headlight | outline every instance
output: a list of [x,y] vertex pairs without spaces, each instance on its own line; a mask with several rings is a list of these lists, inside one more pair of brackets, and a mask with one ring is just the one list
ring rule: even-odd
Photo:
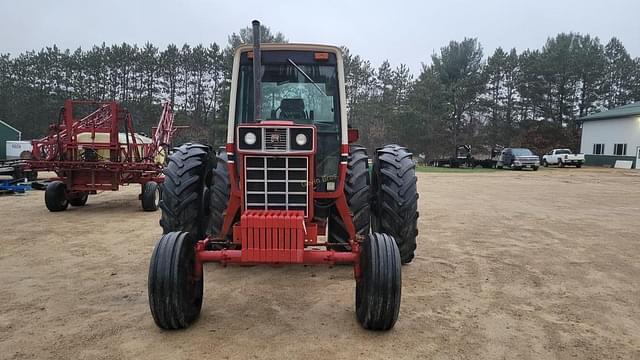
[[292,127],[289,131],[290,136],[288,140],[289,144],[289,149],[293,151],[311,151],[312,149],[314,140],[313,137],[314,136],[312,128],[300,127]]
[[298,133],[295,138],[296,144],[300,146],[304,146],[307,142],[308,140],[306,135],[302,133]]
[[248,145],[253,145],[256,143],[257,139],[256,134],[252,132],[247,132],[244,137],[244,142]]

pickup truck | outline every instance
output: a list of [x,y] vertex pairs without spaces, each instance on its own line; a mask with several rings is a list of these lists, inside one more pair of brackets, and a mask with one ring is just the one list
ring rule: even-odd
[[581,167],[585,160],[584,154],[573,154],[570,149],[554,149],[549,152],[543,156],[542,162],[543,166],[547,167],[550,165],[558,165],[559,167],[563,167],[567,165],[574,165],[578,168]]
[[496,167],[500,169],[505,168],[520,170],[524,168],[530,168],[535,171],[537,171],[540,164],[539,157],[530,150],[526,148],[505,148],[501,153],[496,165]]

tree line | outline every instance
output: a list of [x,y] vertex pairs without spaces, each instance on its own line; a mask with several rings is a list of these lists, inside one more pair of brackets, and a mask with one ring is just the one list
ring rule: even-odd
[[[578,150],[580,129],[577,119],[584,115],[640,100],[640,58],[632,58],[620,41],[614,37],[604,45],[597,37],[572,33],[563,33],[548,39],[541,49],[521,51],[497,49],[486,59],[478,39],[469,38],[451,42],[432,55],[415,76],[405,64],[393,66],[386,60],[378,68],[343,46],[349,123],[361,131],[361,142],[371,149],[394,141],[429,159],[454,155],[456,145],[469,144],[478,152],[486,154],[493,145],[530,147],[539,153],[557,145]],[[179,135],[177,141],[190,140],[222,145],[226,130],[233,49],[243,43],[251,43],[251,28],[245,28],[230,35],[226,45],[169,45],[161,50],[149,42],[140,47],[126,43],[107,46],[104,42],[89,49],[63,50],[54,45],[38,51],[30,51],[14,56],[0,53],[0,118],[22,129],[24,138],[37,138],[44,135],[48,124],[54,121],[63,102],[66,98],[120,101],[131,111],[138,131],[148,131],[160,116],[160,102],[168,100],[174,104],[177,124],[190,126]],[[288,42],[283,34],[262,26],[262,42]]]
[[393,68],[385,61],[377,70],[366,60],[345,50],[347,69],[347,88],[351,122],[365,131],[363,137],[370,149],[391,141],[408,145],[415,153],[424,154],[427,159],[454,156],[457,145],[469,144],[478,153],[488,154],[494,145],[529,147],[539,154],[555,147],[567,147],[579,152],[580,132],[579,117],[640,100],[640,58],[632,58],[620,41],[615,38],[603,45],[597,37],[573,33],[562,33],[547,40],[542,49],[528,49],[519,53],[515,48],[508,50],[498,48],[485,60],[482,47],[477,39],[469,38],[451,42],[432,55],[430,64],[424,64],[415,80],[404,64]]

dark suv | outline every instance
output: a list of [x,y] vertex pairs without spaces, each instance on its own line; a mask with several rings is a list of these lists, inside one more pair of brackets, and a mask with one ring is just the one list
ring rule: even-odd
[[536,171],[540,165],[540,161],[539,157],[530,150],[526,148],[505,148],[502,152],[499,159],[497,163],[497,168],[501,168],[506,167],[506,168],[515,169],[519,170],[525,168],[530,168]]

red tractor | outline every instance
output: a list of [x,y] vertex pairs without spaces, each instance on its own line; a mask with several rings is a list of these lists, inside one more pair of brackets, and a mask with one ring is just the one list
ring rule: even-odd
[[102,102],[78,100],[67,100],[59,115],[58,121],[50,126],[49,133],[45,138],[33,141],[32,157],[28,164],[32,170],[53,171],[58,175],[45,189],[45,205],[52,212],[67,210],[68,206],[84,206],[90,194],[95,194],[99,191],[117,191],[120,185],[135,183],[141,184],[140,200],[145,211],[157,211],[160,200],[159,184],[163,181],[162,172],[171,138],[174,132],[172,107],[168,102],[164,105],[161,118],[151,138],[134,131],[131,114],[116,101]]
[[[215,152],[208,146],[190,143],[175,148],[164,171],[161,225],[165,233],[156,244],[150,263],[148,289],[150,309],[156,324],[163,329],[187,328],[198,316],[202,307],[204,278],[203,263],[210,262],[245,265],[268,264],[353,264],[356,283],[356,312],[358,321],[367,329],[386,330],[393,328],[398,316],[401,296],[401,264],[412,261],[416,245],[418,212],[415,167],[411,153],[399,145],[387,145],[375,151],[371,173],[366,148],[353,144],[357,139],[357,130],[348,128],[347,120],[343,60],[339,47],[295,44],[261,44],[256,40],[253,45],[238,48],[234,57],[226,148]],[[258,22],[254,20],[253,39],[260,39]]]

